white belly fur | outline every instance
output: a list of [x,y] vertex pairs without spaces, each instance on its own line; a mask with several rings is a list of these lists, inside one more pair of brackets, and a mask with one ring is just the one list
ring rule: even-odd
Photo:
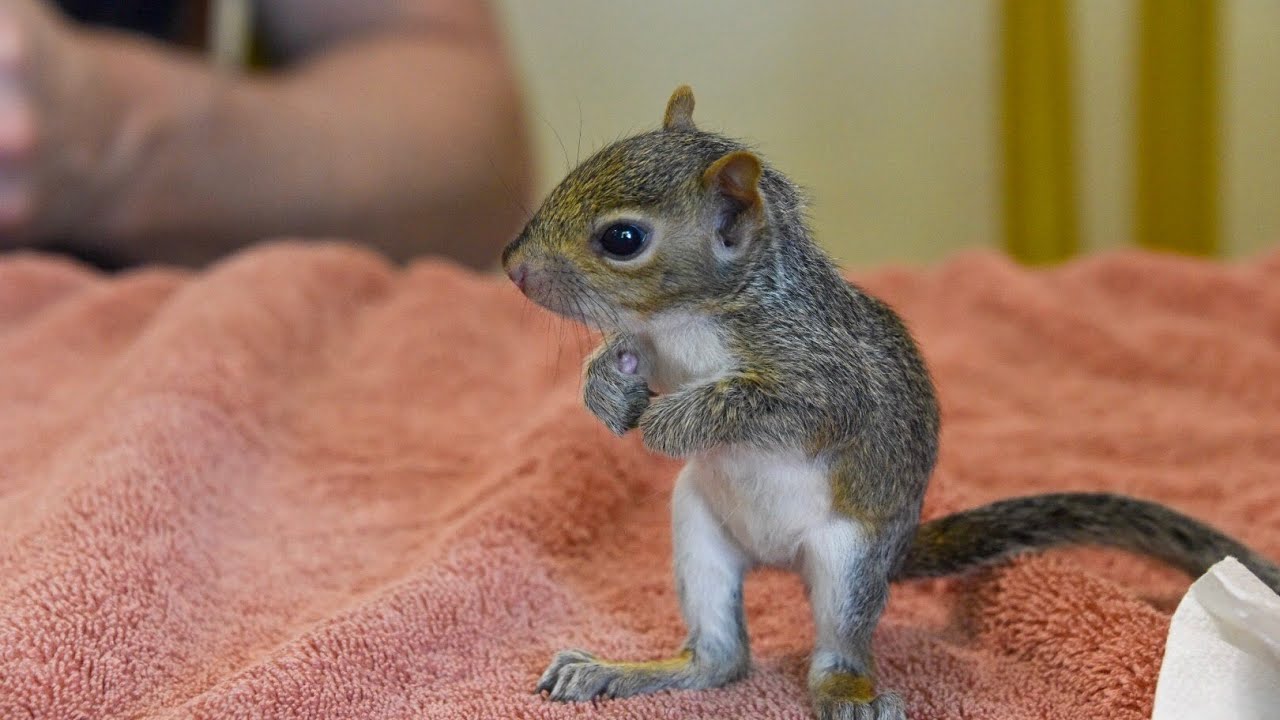
[[802,544],[815,532],[833,523],[828,468],[798,451],[769,451],[746,446],[730,446],[720,448],[691,459],[687,471],[698,492],[735,542],[758,563],[793,568],[797,562]]
[[708,319],[683,313],[670,313],[652,318],[636,335],[646,344],[646,353],[651,363],[642,369],[652,389],[661,394],[672,392],[684,386],[722,376],[734,366],[734,360],[725,345],[717,327]]
[[[838,520],[832,513],[828,468],[799,451],[764,450],[745,445],[722,447],[690,459],[685,470],[689,482],[733,540],[757,563],[794,568],[804,541]],[[643,369],[650,386],[664,395],[688,385],[721,377],[736,364],[713,321],[679,312],[652,318],[637,334],[646,343],[650,366]]]

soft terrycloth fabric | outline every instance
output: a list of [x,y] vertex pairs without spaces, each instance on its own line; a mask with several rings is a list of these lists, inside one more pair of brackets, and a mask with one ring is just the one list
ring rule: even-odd
[[[727,688],[576,705],[555,705],[530,692],[555,649],[575,645],[617,658],[660,657],[682,640],[670,574],[668,497],[677,463],[648,456],[636,438],[614,439],[581,407],[578,363],[591,340],[526,303],[507,283],[426,261],[403,273],[345,246],[285,244],[253,250],[197,276],[154,270],[108,279],[48,258],[0,262],[0,718],[809,718],[804,679],[812,632],[801,584],[786,573],[764,572],[749,580],[746,600],[757,665],[749,679]],[[1280,545],[1280,255],[1235,267],[1136,254],[1111,255],[1037,273],[979,252],[926,271],[892,269],[856,275],[908,317],[936,374],[945,415],[941,462],[925,506],[928,517],[1014,494],[1053,490],[1112,490],[1157,499],[1216,524],[1276,559]],[[1189,580],[1155,563],[1107,551],[1082,549],[1026,559],[970,578],[897,585],[876,639],[883,685],[903,694],[913,718],[1147,718],[1169,619]]]

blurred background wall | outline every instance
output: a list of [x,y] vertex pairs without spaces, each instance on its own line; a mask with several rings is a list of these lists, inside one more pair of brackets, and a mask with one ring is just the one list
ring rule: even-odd
[[[501,5],[526,82],[541,165],[541,190],[548,189],[573,161],[621,135],[657,126],[669,91],[682,82],[694,86],[699,125],[749,140],[809,191],[818,237],[841,261],[856,266],[896,262],[933,262],[967,246],[1011,247],[1010,207],[1036,207],[1037,177],[1056,178],[1071,217],[1052,221],[1069,228],[1073,254],[1138,243],[1139,136],[1183,116],[1166,103],[1158,108],[1157,123],[1139,122],[1143,98],[1162,97],[1140,81],[1144,58],[1153,48],[1180,60],[1188,42],[1208,45],[1210,83],[1199,103],[1214,110],[1207,124],[1212,169],[1203,186],[1217,242],[1201,251],[1228,257],[1246,256],[1280,243],[1280,6],[1276,0],[1226,0],[1208,5],[1212,23],[1196,30],[1199,18],[1156,17],[1155,42],[1142,27],[1168,0],[1045,0],[1044,11],[1018,17],[1019,0],[800,0],[784,3],[762,0],[603,2],[596,0],[502,0]],[[1066,153],[1063,163],[1029,161],[1030,182],[1009,183],[1010,165],[1026,162],[1026,153],[1010,156],[1010,111],[1025,119],[1032,148],[1044,127],[1065,127],[1055,150]],[[1009,88],[1021,69],[1033,91],[1060,83],[1066,102],[1058,122]],[[1066,40],[1046,62],[1044,52],[1055,32]],[[1057,79],[1036,74],[1055,60],[1064,64]],[[1185,67],[1156,68],[1156,80],[1189,72]],[[1032,228],[1031,243],[1045,240]]]

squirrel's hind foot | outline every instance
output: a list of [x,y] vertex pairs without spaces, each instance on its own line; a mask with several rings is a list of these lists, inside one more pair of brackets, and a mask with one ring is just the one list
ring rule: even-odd
[[825,677],[813,687],[812,692],[814,707],[818,720],[906,720],[905,705],[899,696],[890,692],[875,694],[869,677],[842,672],[833,672]]
[[666,689],[699,689],[719,686],[737,679],[746,673],[743,669],[735,668],[731,671],[718,671],[695,661],[692,653],[686,651],[675,657],[660,660],[640,662],[617,662],[602,660],[589,653],[579,650],[566,650],[558,653],[538,682],[536,692],[546,692],[551,700],[566,702],[590,700],[599,697],[619,698],[650,693]]
[[887,692],[875,697],[869,702],[833,699],[815,699],[815,708],[818,720],[906,720],[905,705],[899,696],[893,693]]

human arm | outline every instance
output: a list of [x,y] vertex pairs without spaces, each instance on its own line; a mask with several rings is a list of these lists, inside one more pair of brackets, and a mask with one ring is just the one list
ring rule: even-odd
[[471,0],[261,0],[261,14],[268,33],[283,52],[287,64],[277,72],[248,75],[222,74],[195,57],[116,32],[71,26],[34,0],[12,0],[8,18],[0,15],[0,63],[5,63],[4,37],[16,36],[17,51],[8,66],[10,94],[20,101],[0,106],[0,243],[13,246],[55,237],[100,244],[142,261],[201,264],[261,238],[281,235],[344,236],[365,242],[397,259],[438,252],[472,265],[487,265],[520,219],[532,177],[518,91],[491,8]]

